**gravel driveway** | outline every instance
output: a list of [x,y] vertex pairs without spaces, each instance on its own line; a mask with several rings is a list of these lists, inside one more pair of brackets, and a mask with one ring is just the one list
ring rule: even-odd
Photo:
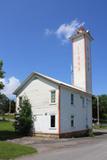
[[[95,157],[94,153],[95,154],[101,154],[102,156],[102,152],[106,157],[107,160],[107,134],[102,134],[101,135],[93,137],[76,138],[62,139],[45,139],[33,137],[26,137],[12,140],[10,141],[14,143],[25,144],[31,146],[38,149],[39,154],[37,155],[32,155],[25,157],[17,158],[20,160],[43,160],[50,160],[50,156],[51,158],[51,160],[57,160],[63,159],[68,160],[72,160],[71,158],[72,156],[73,160],[88,160],[88,157],[92,158],[89,160],[96,160]],[[90,157],[90,155],[93,155],[94,157]],[[90,153],[88,154],[88,149]],[[101,159],[100,157],[100,160],[103,160],[103,158]],[[97,156],[97,160],[99,160],[98,158]],[[75,158],[75,159],[73,158],[74,156]],[[106,149],[106,154],[105,152]],[[103,132],[105,131],[101,131]],[[80,156],[81,154],[81,158]],[[84,154],[84,158],[83,156]],[[106,130],[105,132],[106,133]]]

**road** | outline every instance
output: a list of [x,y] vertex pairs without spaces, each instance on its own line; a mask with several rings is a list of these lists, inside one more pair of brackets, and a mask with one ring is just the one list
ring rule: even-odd
[[[107,158],[107,135],[102,135],[97,137],[86,139],[88,138],[76,139],[75,139],[72,141],[77,143],[73,143],[70,141],[64,142],[62,144],[64,143],[64,146],[59,148],[53,148],[53,150],[51,150],[39,153],[38,155],[32,155],[25,157],[23,157],[17,160],[106,160]],[[73,144],[71,145],[70,145],[71,143]]]
[[35,160],[33,159],[38,160],[106,160],[107,158],[107,141],[99,144],[90,145],[86,145],[82,147],[81,146],[74,149],[75,148],[64,149],[57,151],[56,151],[49,153],[36,156],[29,159],[30,160]]

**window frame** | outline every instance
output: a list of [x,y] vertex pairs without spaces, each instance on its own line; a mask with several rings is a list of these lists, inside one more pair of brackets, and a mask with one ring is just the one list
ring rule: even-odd
[[82,106],[83,107],[85,107],[85,97],[83,96],[81,96]]
[[[51,116],[50,114],[50,128],[55,128],[56,126],[56,117],[53,113]],[[54,123],[52,125],[52,117],[54,117]]]
[[[56,90],[52,90],[50,91],[50,102],[51,104],[55,104],[56,103]],[[52,95],[54,93],[54,95]],[[52,92],[54,92],[52,93]],[[52,96],[54,96],[52,97]],[[54,99],[54,100],[53,100]]]
[[[71,117],[70,124],[72,128],[75,127],[74,116],[75,115],[71,115]],[[72,122],[73,122],[73,123],[72,124]]]
[[70,101],[71,105],[74,105],[74,94],[72,92],[70,96]]

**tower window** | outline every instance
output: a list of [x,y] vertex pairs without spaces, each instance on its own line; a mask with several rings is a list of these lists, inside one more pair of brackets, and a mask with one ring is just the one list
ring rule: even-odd
[[55,103],[56,99],[56,91],[54,90],[52,91],[51,92],[51,103]]
[[55,115],[51,115],[50,120],[50,127],[55,127]]
[[74,94],[71,94],[71,103],[73,106],[74,102]]

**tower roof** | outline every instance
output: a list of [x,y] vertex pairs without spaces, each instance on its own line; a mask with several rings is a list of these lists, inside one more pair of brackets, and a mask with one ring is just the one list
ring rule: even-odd
[[87,31],[83,26],[78,29],[77,30],[74,35],[69,38],[73,41],[74,39],[75,41],[75,39],[80,37],[84,35],[85,36],[86,36],[91,40],[93,40],[93,38],[90,33],[88,29]]

